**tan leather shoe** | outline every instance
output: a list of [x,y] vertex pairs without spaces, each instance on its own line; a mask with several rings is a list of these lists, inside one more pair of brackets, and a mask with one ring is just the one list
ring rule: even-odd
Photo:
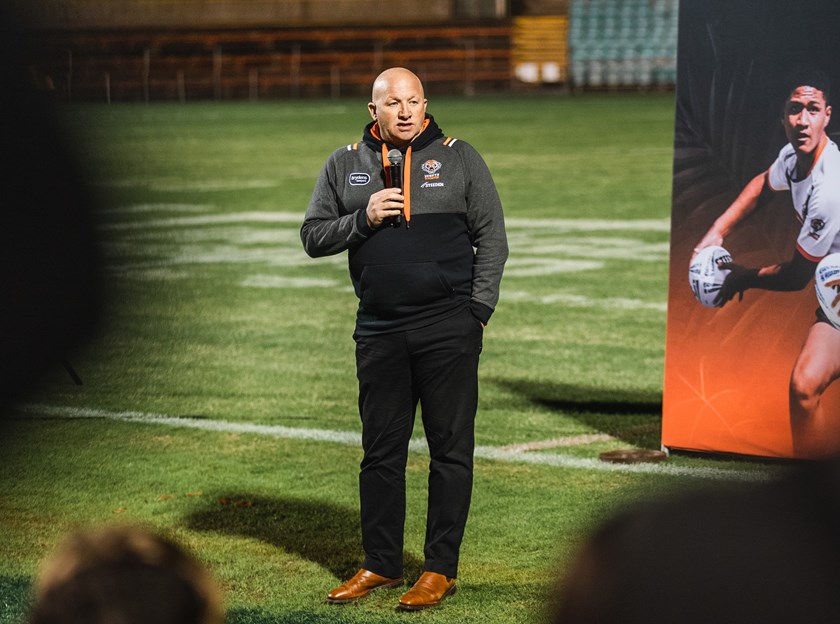
[[397,609],[407,611],[416,611],[439,605],[443,599],[455,593],[456,589],[456,579],[432,572],[426,571],[420,577],[409,591],[401,597]]
[[343,604],[355,601],[367,595],[377,589],[395,587],[401,586],[404,582],[402,577],[398,578],[390,578],[381,576],[364,569],[360,569],[353,577],[340,586],[335,588],[328,594],[327,602],[331,604]]

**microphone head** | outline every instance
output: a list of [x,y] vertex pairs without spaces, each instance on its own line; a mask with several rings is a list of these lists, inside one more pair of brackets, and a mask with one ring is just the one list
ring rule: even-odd
[[399,149],[394,148],[390,150],[387,155],[389,163],[393,166],[398,166],[402,165],[403,160],[403,156]]

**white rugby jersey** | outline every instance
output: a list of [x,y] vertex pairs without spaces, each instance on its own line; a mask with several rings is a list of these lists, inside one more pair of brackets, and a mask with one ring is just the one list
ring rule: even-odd
[[775,191],[790,190],[794,207],[802,226],[797,239],[797,248],[804,257],[816,262],[831,253],[840,252],[840,151],[834,142],[827,138],[819,150],[814,164],[806,177],[801,180],[795,180],[796,154],[793,147],[788,143],[780,151],[779,155],[768,171],[768,184]]

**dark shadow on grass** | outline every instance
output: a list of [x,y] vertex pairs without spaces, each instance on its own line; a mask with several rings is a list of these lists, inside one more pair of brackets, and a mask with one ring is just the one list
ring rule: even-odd
[[[291,498],[270,498],[242,493],[223,493],[210,498],[213,503],[190,514],[186,519],[186,526],[195,530],[255,538],[320,565],[331,572],[335,577],[343,580],[353,575],[361,565],[363,559],[358,511],[326,502]],[[421,573],[422,561],[406,553],[404,559],[405,572],[413,578]]]
[[565,414],[598,431],[608,434],[634,446],[645,448],[659,448],[661,437],[662,398],[660,393],[625,390],[615,390],[555,383],[520,380],[488,379],[489,382],[519,395],[535,405]]

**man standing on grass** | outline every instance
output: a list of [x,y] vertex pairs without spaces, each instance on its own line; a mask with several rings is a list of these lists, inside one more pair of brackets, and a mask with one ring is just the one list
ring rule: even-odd
[[360,469],[361,528],[365,559],[360,572],[328,594],[328,603],[351,603],[376,589],[403,585],[403,540],[405,513],[405,469],[418,401],[431,457],[430,466],[424,572],[398,604],[400,610],[418,610],[434,606],[455,591],[460,546],[470,505],[473,472],[474,426],[478,394],[478,365],[484,328],[497,304],[501,277],[508,252],[502,208],[492,177],[480,155],[468,143],[444,135],[427,109],[423,86],[417,75],[404,68],[389,68],[375,79],[368,109],[373,120],[365,127],[362,142],[338,149],[330,156],[318,179],[300,231],[305,251],[314,258],[347,251],[351,278],[359,303],[354,334],[364,457]]
[[[730,270],[716,300],[720,306],[751,288],[779,291],[801,290],[812,280],[818,263],[823,257],[840,251],[840,150],[825,132],[831,117],[828,79],[822,72],[806,70],[790,79],[781,120],[788,141],[768,170],[759,173],[715,222],[694,250],[695,254],[708,245],[721,245],[727,235],[759,206],[762,195],[769,191],[789,191],[797,217],[801,224],[793,256],[786,262],[759,268],[748,268],[729,263],[721,266]],[[811,326],[793,368],[789,388],[789,404],[794,456],[805,458],[820,458],[840,452],[840,420],[834,415],[827,414],[821,404],[822,395],[830,384],[840,377],[840,331],[832,325],[819,307],[816,320]]]

